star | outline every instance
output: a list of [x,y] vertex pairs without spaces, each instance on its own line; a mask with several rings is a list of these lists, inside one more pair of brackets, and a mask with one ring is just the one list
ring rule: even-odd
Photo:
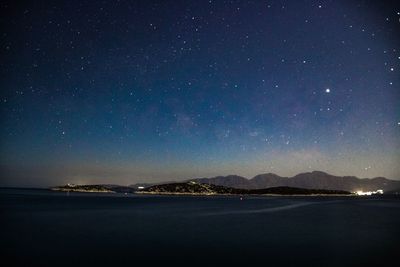
[[[257,5],[235,0],[229,8],[210,0],[203,4],[193,0],[170,11],[167,5],[158,5],[145,0],[142,4],[126,1],[114,6],[105,2],[100,5],[86,1],[85,8],[70,6],[61,17],[54,15],[53,8],[60,9],[62,4],[43,6],[43,13],[12,12],[6,16],[15,27],[5,27],[3,52],[13,67],[1,69],[5,82],[0,94],[0,104],[4,134],[3,155],[24,155],[30,148],[25,145],[27,136],[42,153],[36,157],[26,157],[31,165],[44,160],[54,154],[59,161],[77,162],[89,160],[85,166],[100,164],[111,170],[121,167],[133,172],[125,175],[135,178],[144,166],[156,166],[145,170],[147,176],[162,180],[172,176],[177,181],[186,175],[197,176],[209,171],[205,160],[221,163],[212,167],[215,174],[244,172],[249,177],[273,164],[280,174],[299,172],[311,165],[314,170],[328,168],[341,172],[341,164],[352,174],[364,174],[364,167],[373,166],[371,175],[393,175],[400,180],[400,170],[395,168],[396,139],[385,136],[397,137],[400,129],[400,117],[394,115],[399,103],[395,96],[398,90],[398,70],[400,59],[394,28],[400,17],[398,6],[388,5],[379,17],[369,14],[369,7],[381,5],[364,3],[328,4],[329,1],[309,1],[299,16],[292,16],[293,6],[269,3]],[[321,36],[320,27],[310,31],[317,18],[320,24],[332,31]],[[306,160],[315,158],[315,163],[288,164],[304,154]],[[12,53],[20,46],[31,53],[31,58]],[[55,149],[35,137],[43,133],[43,140],[55,141]],[[109,24],[93,18],[101,18],[111,9]],[[159,155],[166,155],[171,166],[166,168]],[[71,153],[57,154],[71,142]],[[236,165],[238,161],[250,164],[241,171]],[[263,23],[272,23],[273,28],[258,27]],[[14,35],[15,28],[23,29],[22,35]],[[82,176],[90,175],[90,169],[82,171]],[[140,10],[146,15],[133,15]],[[273,158],[276,162],[262,165]],[[369,151],[367,158],[363,154],[364,149]],[[88,152],[82,153],[81,143]],[[113,159],[118,154],[120,163]],[[33,121],[38,125],[29,128]],[[114,182],[128,182],[122,179]]]

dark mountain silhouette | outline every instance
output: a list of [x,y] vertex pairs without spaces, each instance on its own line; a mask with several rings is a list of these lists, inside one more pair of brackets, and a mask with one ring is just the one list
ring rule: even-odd
[[352,176],[336,176],[320,171],[312,171],[314,172],[301,173],[292,177],[282,177],[272,173],[262,174],[256,176],[251,179],[247,179],[243,177],[235,175],[223,176],[219,176],[211,178],[206,178],[190,179],[199,183],[219,185],[227,187],[247,189],[259,189],[273,187],[280,187],[282,186],[313,189],[342,190],[354,192],[359,190],[366,191],[374,191],[380,189],[387,191],[396,190],[400,188],[400,181],[390,180],[383,177],[369,178],[365,178],[363,179]]
[[[314,172],[301,173],[291,177],[282,177],[272,173],[260,174],[250,179],[245,178],[237,175],[220,176],[209,178],[199,178],[182,181],[185,183],[193,181],[199,184],[205,184],[219,186],[236,189],[254,190],[280,187],[323,190],[338,190],[351,192],[358,191],[374,191],[381,189],[387,194],[392,193],[394,194],[400,192],[400,181],[387,179],[383,177],[369,178],[362,179],[352,176],[336,176],[320,171],[312,171]],[[100,185],[68,185],[51,188],[54,190],[65,191],[92,192],[105,192],[132,193],[143,188],[148,188],[152,186],[170,184],[180,184],[175,182],[165,182],[163,183],[144,183],[128,186],[123,186],[106,184]]]

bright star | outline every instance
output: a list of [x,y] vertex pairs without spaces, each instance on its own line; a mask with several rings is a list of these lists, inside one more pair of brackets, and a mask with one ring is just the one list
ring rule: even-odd
[[328,88],[326,88],[325,91],[326,93],[330,93],[330,89]]

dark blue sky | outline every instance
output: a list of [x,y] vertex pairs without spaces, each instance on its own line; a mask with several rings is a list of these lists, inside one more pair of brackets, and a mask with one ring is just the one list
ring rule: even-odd
[[275,1],[33,1],[15,3],[1,2],[1,137],[1,169],[3,185],[53,185],[67,182],[82,183],[113,183],[128,184],[137,182],[171,180],[214,175],[237,174],[248,177],[265,172],[289,175],[312,170],[322,170],[333,174],[366,177],[383,176],[400,180],[400,6],[387,1]]

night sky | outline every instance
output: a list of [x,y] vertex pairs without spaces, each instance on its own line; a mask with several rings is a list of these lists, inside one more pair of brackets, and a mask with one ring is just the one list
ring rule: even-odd
[[0,142],[1,186],[46,186],[67,183],[105,183],[132,184],[138,182],[168,181],[219,175],[236,174],[251,178],[255,174],[272,172],[285,177],[316,169],[334,174],[367,177],[383,176],[400,180],[400,5],[385,1],[86,1],[8,1],[1,2],[0,93],[1,127]]

